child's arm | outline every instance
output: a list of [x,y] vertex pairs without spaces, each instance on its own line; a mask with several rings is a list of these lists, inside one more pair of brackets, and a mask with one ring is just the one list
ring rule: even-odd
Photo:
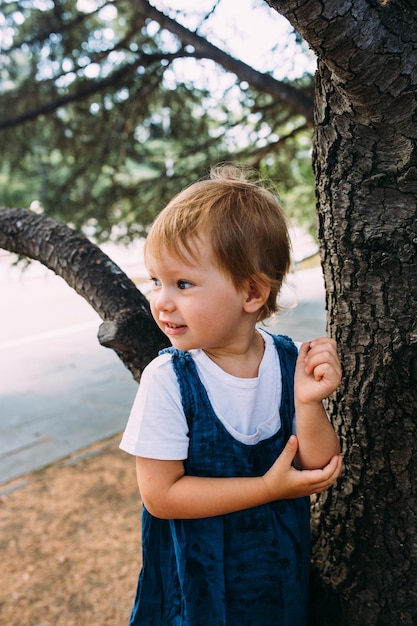
[[292,466],[297,449],[297,436],[292,436],[281,454],[267,473],[260,477],[211,478],[184,475],[184,466],[182,461],[166,461],[137,457],[137,475],[139,488],[143,502],[150,513],[159,518],[168,519],[180,518],[185,519],[211,517],[249,508],[279,499],[294,498],[321,492],[328,488],[335,482],[341,471],[341,458],[335,455],[324,469],[299,471]]
[[341,367],[337,354],[334,340],[327,338],[322,338],[302,344],[297,361],[295,373],[294,387],[296,419],[296,429],[299,445],[295,461],[297,467],[303,469],[311,469],[324,467],[334,455],[340,454],[339,442],[322,404],[322,400],[330,395],[339,385],[341,378]]

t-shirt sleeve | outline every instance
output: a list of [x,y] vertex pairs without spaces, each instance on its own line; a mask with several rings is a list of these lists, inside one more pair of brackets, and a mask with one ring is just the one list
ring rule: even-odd
[[162,460],[185,460],[188,455],[188,427],[182,406],[179,388],[169,353],[158,357],[146,367],[142,375],[141,380],[120,445],[121,449],[133,455]]

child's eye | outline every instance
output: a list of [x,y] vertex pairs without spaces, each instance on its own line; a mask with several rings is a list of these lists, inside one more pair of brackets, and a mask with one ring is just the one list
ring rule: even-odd
[[191,282],[184,280],[179,280],[177,283],[178,288],[181,290],[183,290],[188,289],[193,286]]
[[160,280],[154,277],[150,277],[150,279],[149,279],[153,284],[154,287],[159,287],[161,285]]

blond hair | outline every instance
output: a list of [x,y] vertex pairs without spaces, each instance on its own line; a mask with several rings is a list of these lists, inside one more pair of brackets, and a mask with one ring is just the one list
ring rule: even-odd
[[291,247],[285,215],[275,195],[258,180],[252,180],[244,168],[223,165],[212,169],[209,179],[196,182],[179,193],[158,215],[151,228],[145,244],[145,252],[150,249],[160,253],[164,249],[184,260],[185,252],[195,258],[198,248],[195,244],[197,239],[203,235],[210,241],[215,264],[229,277],[236,288],[242,288],[248,280],[254,285],[270,288],[269,295],[258,316],[258,321],[262,321],[277,311],[276,299],[289,268]]

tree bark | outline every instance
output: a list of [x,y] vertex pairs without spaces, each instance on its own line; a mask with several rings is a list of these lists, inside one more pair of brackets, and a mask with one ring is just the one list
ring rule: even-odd
[[114,262],[96,246],[80,233],[51,218],[21,209],[10,209],[0,208],[0,248],[37,260],[60,276],[80,295],[90,304],[103,320],[98,333],[99,342],[103,345],[114,350],[138,382],[145,366],[157,355],[158,351],[170,344],[156,325],[151,315],[148,302],[136,286]]
[[344,370],[343,383],[329,406],[342,437],[345,459],[344,475],[337,487],[318,498],[314,505],[312,613],[312,624],[323,626],[416,624],[417,600],[417,438],[416,427],[417,403],[417,207],[416,203],[417,183],[417,25],[416,2],[338,1],[305,1],[269,3],[286,16],[319,54],[315,106],[314,163],[317,187],[318,226],[327,296],[328,330],[338,341]]

